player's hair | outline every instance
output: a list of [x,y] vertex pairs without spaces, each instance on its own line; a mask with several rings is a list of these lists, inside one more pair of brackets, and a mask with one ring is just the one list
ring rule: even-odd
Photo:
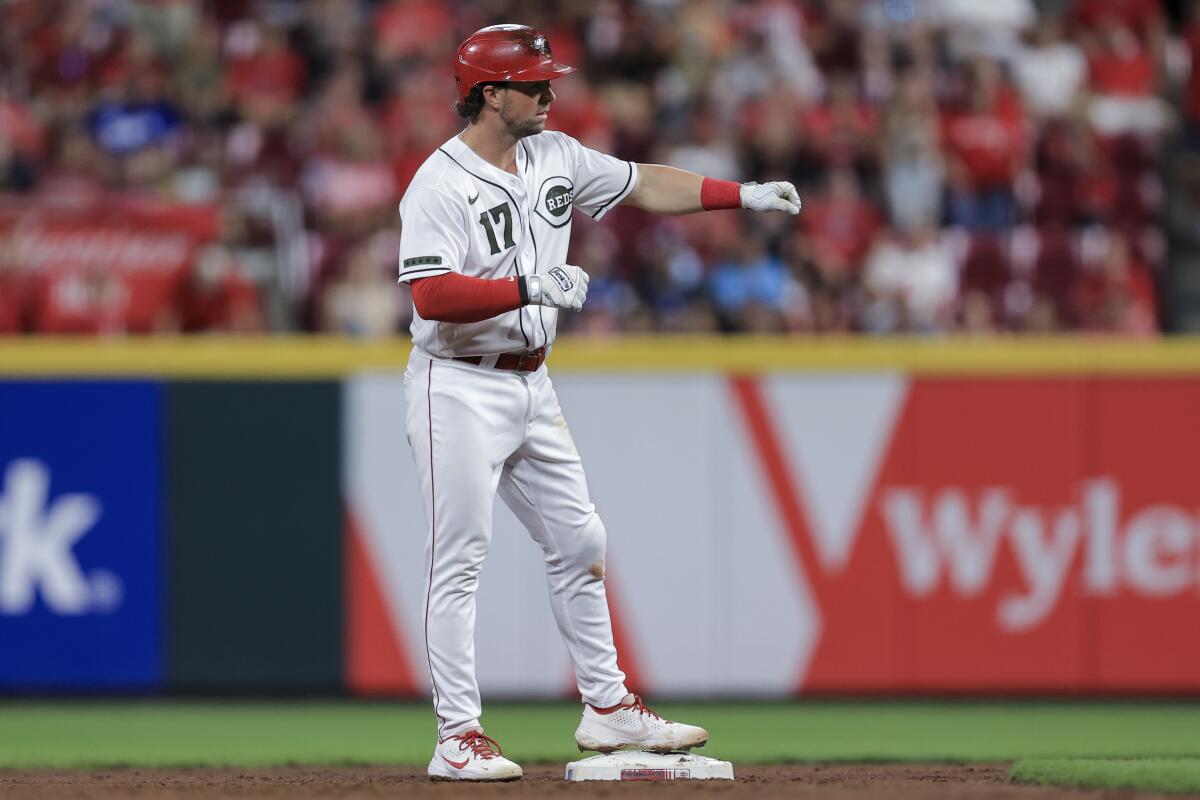
[[466,98],[457,102],[455,106],[455,112],[461,117],[476,122],[485,104],[483,93],[484,87],[490,85],[501,87],[505,86],[504,82],[495,81],[478,84],[471,89]]

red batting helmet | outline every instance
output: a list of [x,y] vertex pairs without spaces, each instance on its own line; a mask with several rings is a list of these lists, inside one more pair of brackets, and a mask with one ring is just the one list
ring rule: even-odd
[[574,67],[554,62],[548,41],[541,31],[524,25],[503,24],[486,27],[470,35],[458,48],[455,59],[454,72],[460,100],[465,99],[473,87],[481,83],[496,81],[536,81],[557,78],[575,71]]

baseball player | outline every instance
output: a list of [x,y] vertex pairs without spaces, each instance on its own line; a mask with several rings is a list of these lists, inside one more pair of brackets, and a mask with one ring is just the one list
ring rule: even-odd
[[798,214],[801,201],[791,183],[741,184],[707,178],[671,167],[628,163],[587,148],[565,134],[544,130],[554,94],[550,82],[575,70],[552,59],[550,46],[542,32],[522,25],[493,25],[471,35],[458,48],[454,63],[459,115],[469,121],[465,130],[439,147],[417,171],[401,202],[400,281],[410,283],[414,301],[413,348],[406,372],[406,428],[422,487],[428,529],[424,628],[439,739],[427,772],[437,779],[512,780],[523,773],[483,731],[474,657],[475,594],[492,532],[492,503],[497,492],[543,550],[553,615],[572,659],[584,708],[575,739],[583,750],[683,750],[707,743],[705,729],[663,719],[628,690],[618,667],[604,585],[606,530],[591,501],[582,466],[543,362],[554,343],[559,312],[579,310],[585,301],[589,275],[566,261],[574,208],[599,220],[620,202],[671,215],[738,207]]

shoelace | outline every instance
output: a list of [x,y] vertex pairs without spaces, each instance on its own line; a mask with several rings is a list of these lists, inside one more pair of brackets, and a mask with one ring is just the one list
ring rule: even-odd
[[662,719],[662,717],[649,708],[644,704],[640,695],[635,694],[633,703],[626,708],[637,711],[640,714],[645,714],[657,719]]
[[481,731],[473,730],[461,736],[459,749],[465,751],[469,748],[477,756],[486,760],[502,755],[502,750],[497,742],[486,735]]

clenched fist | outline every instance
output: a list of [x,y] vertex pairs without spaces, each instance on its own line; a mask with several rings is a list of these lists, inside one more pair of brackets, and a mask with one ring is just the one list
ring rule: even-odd
[[529,303],[575,311],[580,310],[586,298],[589,275],[579,267],[565,264],[553,267],[543,273],[527,276],[525,280],[529,296]]
[[796,189],[791,182],[776,182],[743,184],[740,190],[741,207],[758,211],[783,211],[795,216],[801,209],[801,202]]

